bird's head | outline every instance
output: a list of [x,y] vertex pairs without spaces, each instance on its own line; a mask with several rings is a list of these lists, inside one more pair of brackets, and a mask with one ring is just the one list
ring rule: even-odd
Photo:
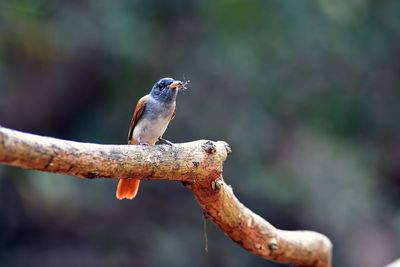
[[177,94],[180,89],[184,89],[185,88],[184,83],[178,80],[174,80],[173,78],[163,78],[156,82],[152,88],[151,93],[152,97],[160,101],[166,102],[175,100]]

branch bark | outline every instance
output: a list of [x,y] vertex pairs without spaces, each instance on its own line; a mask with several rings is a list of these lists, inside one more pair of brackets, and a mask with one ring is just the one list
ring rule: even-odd
[[230,151],[229,145],[222,141],[214,142],[203,140],[180,144],[151,146],[129,145],[104,145],[74,142],[24,133],[0,127],[0,163],[22,168],[58,173],[86,178],[101,178],[142,177],[146,179],[176,180],[181,181],[191,190],[205,213],[218,225],[221,230],[242,247],[259,256],[271,261],[303,267],[309,266],[318,267],[330,267],[332,245],[329,239],[320,233],[309,231],[286,231],[277,229],[265,220],[244,206],[234,195],[231,187],[225,183],[222,177],[223,164]]

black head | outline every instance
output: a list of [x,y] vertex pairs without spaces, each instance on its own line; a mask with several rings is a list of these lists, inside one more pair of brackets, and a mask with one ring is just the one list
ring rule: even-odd
[[171,78],[166,77],[168,78],[163,78],[156,82],[152,88],[151,93],[152,97],[160,101],[167,102],[176,100],[175,99],[179,89],[183,88],[183,83],[179,81],[173,80],[175,79]]

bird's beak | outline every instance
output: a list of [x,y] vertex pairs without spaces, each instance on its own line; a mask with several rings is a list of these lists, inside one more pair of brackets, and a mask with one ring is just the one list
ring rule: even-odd
[[183,82],[182,82],[178,80],[177,80],[173,82],[169,85],[168,86],[169,89],[180,89],[184,87]]

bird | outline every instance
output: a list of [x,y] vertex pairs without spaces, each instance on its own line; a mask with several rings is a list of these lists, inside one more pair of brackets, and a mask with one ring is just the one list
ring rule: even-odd
[[[163,138],[162,137],[170,122],[176,116],[176,98],[179,90],[186,89],[186,85],[189,81],[184,82],[167,77],[166,78],[162,78],[154,84],[149,94],[142,97],[137,103],[133,113],[128,134],[128,144],[133,145],[154,145],[158,142],[164,144],[173,145],[173,143]],[[134,178],[125,178],[119,180],[116,192],[116,198],[120,200],[125,199],[132,199],[136,197],[140,183],[140,179],[132,177]]]

